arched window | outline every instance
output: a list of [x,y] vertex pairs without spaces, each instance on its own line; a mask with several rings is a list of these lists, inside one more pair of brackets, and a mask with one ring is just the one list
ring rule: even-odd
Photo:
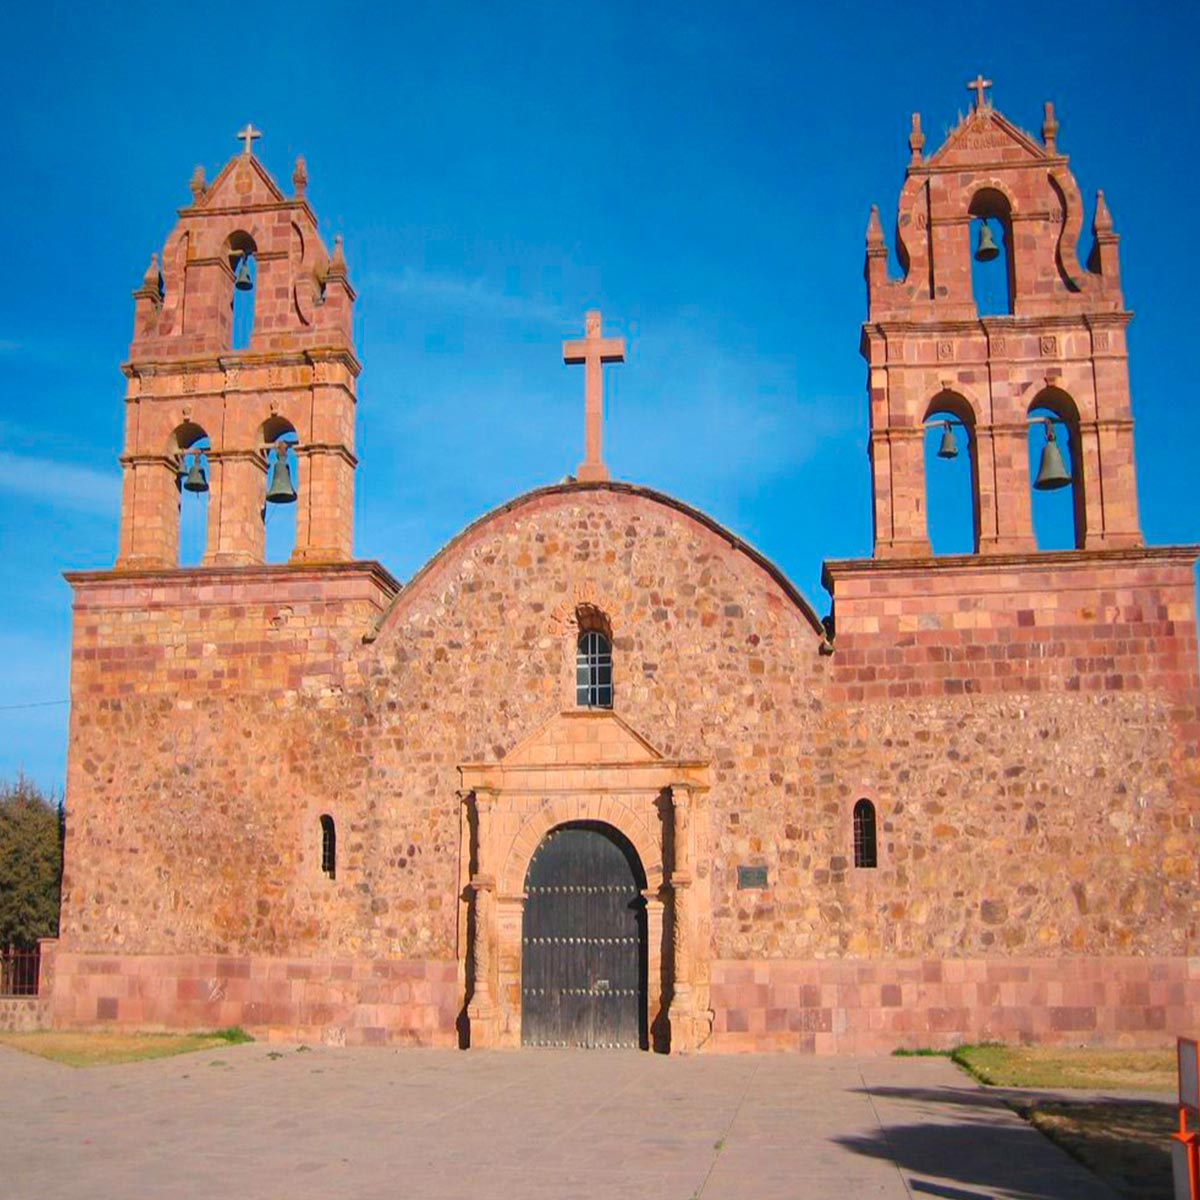
[[924,448],[927,524],[933,552],[937,554],[961,554],[978,552],[980,525],[977,458],[973,409],[967,400],[956,393],[943,391],[930,402],[926,415]]
[[326,877],[332,880],[336,878],[336,830],[333,818],[327,814],[320,816],[321,838],[321,870]]
[[1010,204],[1004,194],[993,188],[983,188],[973,196],[969,209],[972,286],[978,316],[1009,315],[1014,312],[1015,280],[1012,247]]
[[595,708],[613,708],[612,669],[612,650],[610,638],[598,630],[588,630],[580,633],[577,643],[576,678],[577,686],[577,703],[580,707]]
[[864,798],[856,803],[853,812],[853,840],[854,864],[856,868],[877,868],[876,817],[875,808],[871,801]]

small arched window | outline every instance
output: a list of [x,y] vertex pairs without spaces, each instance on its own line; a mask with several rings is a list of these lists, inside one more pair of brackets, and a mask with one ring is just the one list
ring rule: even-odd
[[320,816],[321,838],[321,869],[323,874],[331,880],[336,878],[336,830],[333,818],[327,814]]
[[595,708],[612,708],[613,704],[611,640],[603,633],[596,630],[589,630],[580,633],[577,644],[577,703],[580,707]]
[[870,800],[860,799],[855,805],[853,812],[853,838],[854,864],[856,868],[875,868],[877,864],[876,819],[875,807]]

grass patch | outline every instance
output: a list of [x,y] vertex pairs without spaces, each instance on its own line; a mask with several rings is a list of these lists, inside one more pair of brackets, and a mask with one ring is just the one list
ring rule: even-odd
[[1023,1117],[1103,1180],[1126,1200],[1155,1200],[1172,1195],[1170,1135],[1177,1127],[1177,1110],[1171,1103],[1148,1101],[1115,1101],[1107,1103],[1037,1103],[1017,1109]]
[[892,1057],[953,1057],[955,1051],[929,1048],[918,1048],[912,1049],[898,1048],[892,1051]]
[[207,1033],[173,1034],[99,1032],[38,1031],[18,1034],[0,1034],[0,1043],[47,1059],[75,1067],[103,1066],[166,1057],[252,1041],[252,1037],[240,1029],[232,1028]]
[[961,1046],[952,1053],[952,1059],[983,1083],[995,1086],[1026,1088],[1157,1091],[1173,1092],[1176,1086],[1176,1062],[1174,1049],[1136,1050],[1056,1047],[1052,1046],[1014,1047],[995,1044]]

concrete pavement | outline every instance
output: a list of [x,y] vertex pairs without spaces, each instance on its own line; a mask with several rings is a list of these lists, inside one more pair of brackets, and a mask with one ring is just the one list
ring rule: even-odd
[[666,1058],[637,1053],[536,1051],[479,1053],[298,1048],[257,1043],[125,1066],[74,1070],[0,1047],[0,1197],[4,1200],[138,1200],[143,1197],[235,1197],[239,1200],[379,1200],[395,1198],[562,1200],[636,1197],[640,1200],[843,1200],[940,1197],[950,1200],[1112,1200],[1113,1193],[943,1059],[822,1059],[795,1056]]

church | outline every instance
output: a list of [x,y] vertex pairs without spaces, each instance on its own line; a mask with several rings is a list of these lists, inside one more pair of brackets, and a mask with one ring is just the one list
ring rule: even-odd
[[[1085,240],[1084,205],[1048,103],[1039,136],[1007,121],[977,79],[971,110],[932,154],[915,114],[895,225],[896,279],[878,209],[866,228],[866,358],[873,557],[824,563],[824,617],[764,555],[709,517],[652,486],[611,480],[602,452],[602,374],[626,349],[592,312],[562,352],[585,376],[587,453],[574,476],[516,497],[467,527],[406,583],[354,553],[356,399],[355,292],[342,243],[323,245],[299,159],[287,193],[263,169],[248,125],[241,150],[210,183],[198,168],[175,227],[136,290],[127,379],[119,553],[111,570],[68,573],[74,597],[66,851],[60,938],[42,951],[53,1026],[167,1029],[242,1026],[255,1035],[338,1044],[627,1047],[673,1053],[772,1050],[850,1054],[981,1041],[1158,1044],[1200,1021],[1196,838],[1200,812],[1200,712],[1193,546],[1147,547],[1140,530],[1118,233],[1101,193]],[[929,539],[924,445],[931,425],[946,457],[965,456],[973,488],[974,552],[934,556]],[[1031,488],[1071,488],[1076,547],[1039,552],[1032,524]],[[1007,310],[981,315],[972,290],[972,260],[1003,259]],[[264,512],[294,505],[295,548],[286,564],[265,562]],[[198,566],[180,567],[180,502],[206,505],[205,548]],[[235,348],[236,298],[254,292],[247,344]]]

